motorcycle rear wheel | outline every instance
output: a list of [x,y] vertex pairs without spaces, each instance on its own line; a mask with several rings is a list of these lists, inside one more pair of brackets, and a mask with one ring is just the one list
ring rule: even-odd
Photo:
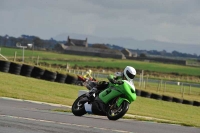
[[81,103],[79,101],[86,96],[84,95],[86,94],[79,96],[74,102],[72,106],[72,113],[76,116],[81,116],[85,114],[86,114],[85,107],[84,106],[85,102]]
[[[125,115],[129,108],[129,103],[127,101],[123,101],[121,105],[118,107],[116,106],[118,105],[112,105],[107,111],[107,118],[110,120],[117,120]],[[113,107],[114,106],[116,107]]]

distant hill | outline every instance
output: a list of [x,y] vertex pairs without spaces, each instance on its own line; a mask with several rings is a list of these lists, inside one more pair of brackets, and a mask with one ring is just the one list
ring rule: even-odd
[[84,39],[86,38],[88,39],[88,43],[100,43],[117,45],[122,47],[131,49],[150,50],[155,50],[162,51],[164,50],[168,52],[177,51],[182,53],[195,54],[200,55],[200,44],[190,44],[172,43],[164,42],[152,40],[146,40],[142,41],[131,38],[103,38],[95,36],[79,34],[71,33],[62,33],[64,34],[60,34],[54,37],[53,38],[58,41],[66,41],[68,36],[69,36],[72,38],[80,39]]

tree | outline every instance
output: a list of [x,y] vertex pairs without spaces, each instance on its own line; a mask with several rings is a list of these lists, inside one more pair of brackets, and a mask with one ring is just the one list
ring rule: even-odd
[[141,52],[140,57],[147,57],[146,54],[142,53]]
[[35,37],[33,40],[35,48],[36,47],[42,47],[40,48],[44,47],[45,44],[43,40],[42,41],[39,37]]

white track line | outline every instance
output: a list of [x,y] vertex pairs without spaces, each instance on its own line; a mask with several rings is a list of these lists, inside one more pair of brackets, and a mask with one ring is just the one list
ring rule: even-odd
[[6,117],[11,118],[24,120],[33,121],[43,122],[47,123],[51,123],[63,125],[66,125],[80,127],[89,128],[93,128],[106,131],[112,131],[122,133],[134,133],[132,132],[120,130],[110,129],[106,128],[96,127],[85,125],[75,124],[71,123],[67,123],[54,121],[45,120],[39,119],[29,118],[25,117],[21,117],[6,115],[0,115],[0,117]]

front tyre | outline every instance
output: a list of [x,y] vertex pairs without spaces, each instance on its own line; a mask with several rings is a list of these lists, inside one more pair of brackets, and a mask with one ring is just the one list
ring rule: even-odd
[[125,115],[129,108],[129,103],[127,101],[123,101],[121,105],[118,107],[116,106],[118,105],[113,105],[109,107],[107,114],[107,118],[110,120],[117,120]]
[[86,102],[81,102],[79,101],[85,97],[87,96],[83,95],[79,97],[74,101],[74,102],[72,106],[72,113],[76,116],[81,116],[85,114],[86,114],[85,108],[84,105]]

